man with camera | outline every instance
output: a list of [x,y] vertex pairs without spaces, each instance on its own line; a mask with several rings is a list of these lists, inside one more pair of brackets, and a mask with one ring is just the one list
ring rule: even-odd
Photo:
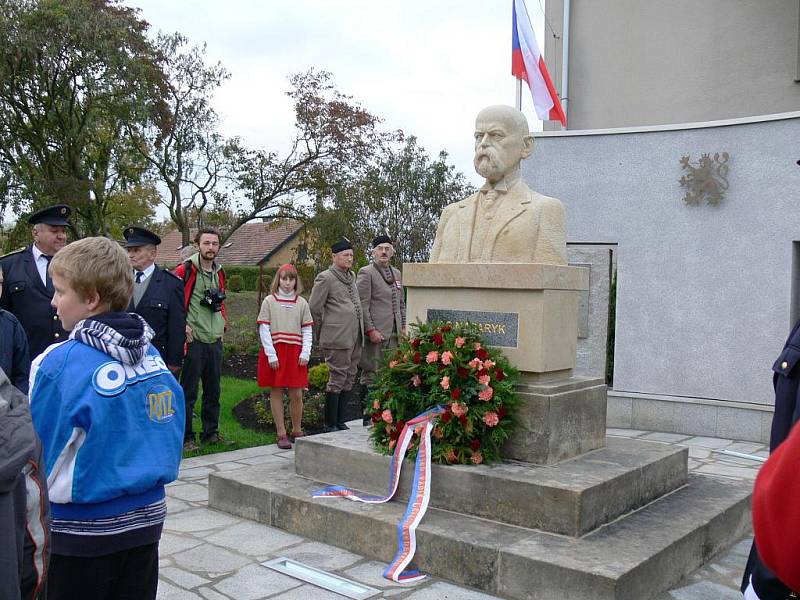
[[186,407],[186,422],[184,440],[184,451],[198,451],[192,425],[192,417],[198,391],[198,382],[202,379],[203,393],[201,415],[202,429],[200,442],[210,444],[224,442],[218,431],[220,407],[219,401],[222,358],[222,338],[225,327],[226,315],[224,303],[225,297],[225,273],[221,266],[216,263],[215,259],[220,249],[220,234],[216,229],[205,227],[198,230],[194,240],[199,250],[174,270],[175,274],[184,282],[184,304],[186,311],[186,334],[187,348],[180,380],[185,395]]

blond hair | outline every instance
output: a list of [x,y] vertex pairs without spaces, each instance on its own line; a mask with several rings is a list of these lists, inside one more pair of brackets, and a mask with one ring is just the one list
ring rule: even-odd
[[285,274],[295,279],[295,294],[300,295],[303,290],[303,286],[297,270],[293,265],[287,263],[281,266],[276,272],[270,286],[270,294],[276,295],[279,287],[281,274]]
[[107,304],[112,311],[126,311],[133,293],[133,282],[132,269],[128,256],[118,243],[105,237],[89,237],[68,244],[55,255],[49,265],[50,274],[64,278],[72,289],[83,299],[88,298],[95,291],[100,297],[101,303]]

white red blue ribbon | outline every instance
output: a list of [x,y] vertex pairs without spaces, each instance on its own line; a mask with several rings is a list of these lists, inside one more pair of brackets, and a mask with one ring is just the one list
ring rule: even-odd
[[398,548],[395,556],[382,576],[397,582],[417,581],[426,577],[416,569],[407,569],[414,556],[416,548],[416,528],[421,521],[428,507],[430,495],[431,455],[431,433],[435,421],[445,410],[445,406],[437,406],[418,415],[406,423],[398,438],[396,447],[391,460],[388,494],[384,496],[365,495],[341,486],[331,486],[312,493],[312,497],[317,498],[344,497],[353,501],[369,503],[386,503],[393,497],[398,487],[403,460],[414,433],[419,433],[420,438],[418,451],[415,463],[413,484],[406,510],[397,526]]

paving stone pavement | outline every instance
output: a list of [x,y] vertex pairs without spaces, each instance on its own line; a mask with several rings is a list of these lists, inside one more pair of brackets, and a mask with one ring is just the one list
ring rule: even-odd
[[[339,600],[343,597],[263,567],[260,563],[273,558],[288,557],[379,589],[382,597],[402,600],[493,600],[493,596],[431,577],[415,584],[396,584],[380,577],[385,564],[337,548],[208,508],[208,475],[213,472],[240,469],[256,464],[277,464],[293,460],[293,452],[272,445],[186,459],[182,463],[179,479],[168,486],[168,514],[160,547],[160,569],[159,600],[255,600],[264,599],[289,600]],[[608,435],[646,440],[689,447],[689,470],[709,476],[753,480],[762,462],[723,454],[721,449],[766,457],[767,446],[733,440],[623,429],[608,429]],[[716,600],[741,599],[738,587],[752,539],[749,535],[693,573],[676,587],[658,596],[655,600]]]

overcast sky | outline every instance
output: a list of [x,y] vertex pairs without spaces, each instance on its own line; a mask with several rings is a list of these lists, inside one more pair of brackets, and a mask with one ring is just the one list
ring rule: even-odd
[[[472,133],[476,112],[489,104],[514,104],[515,80],[510,74],[512,0],[125,0],[125,4],[140,8],[153,33],[179,31],[193,43],[206,43],[209,60],[222,62],[232,76],[217,92],[215,106],[221,117],[224,136],[240,136],[248,145],[279,150],[287,148],[293,132],[293,111],[285,92],[290,88],[286,76],[312,67],[332,72],[337,90],[352,96],[369,111],[384,119],[383,129],[401,129],[417,136],[430,155],[435,156],[442,148],[450,154],[450,162],[474,184],[483,183],[472,168]],[[543,47],[544,0],[525,0],[539,43]],[[532,128],[540,131],[527,88],[523,90],[523,109]]]

